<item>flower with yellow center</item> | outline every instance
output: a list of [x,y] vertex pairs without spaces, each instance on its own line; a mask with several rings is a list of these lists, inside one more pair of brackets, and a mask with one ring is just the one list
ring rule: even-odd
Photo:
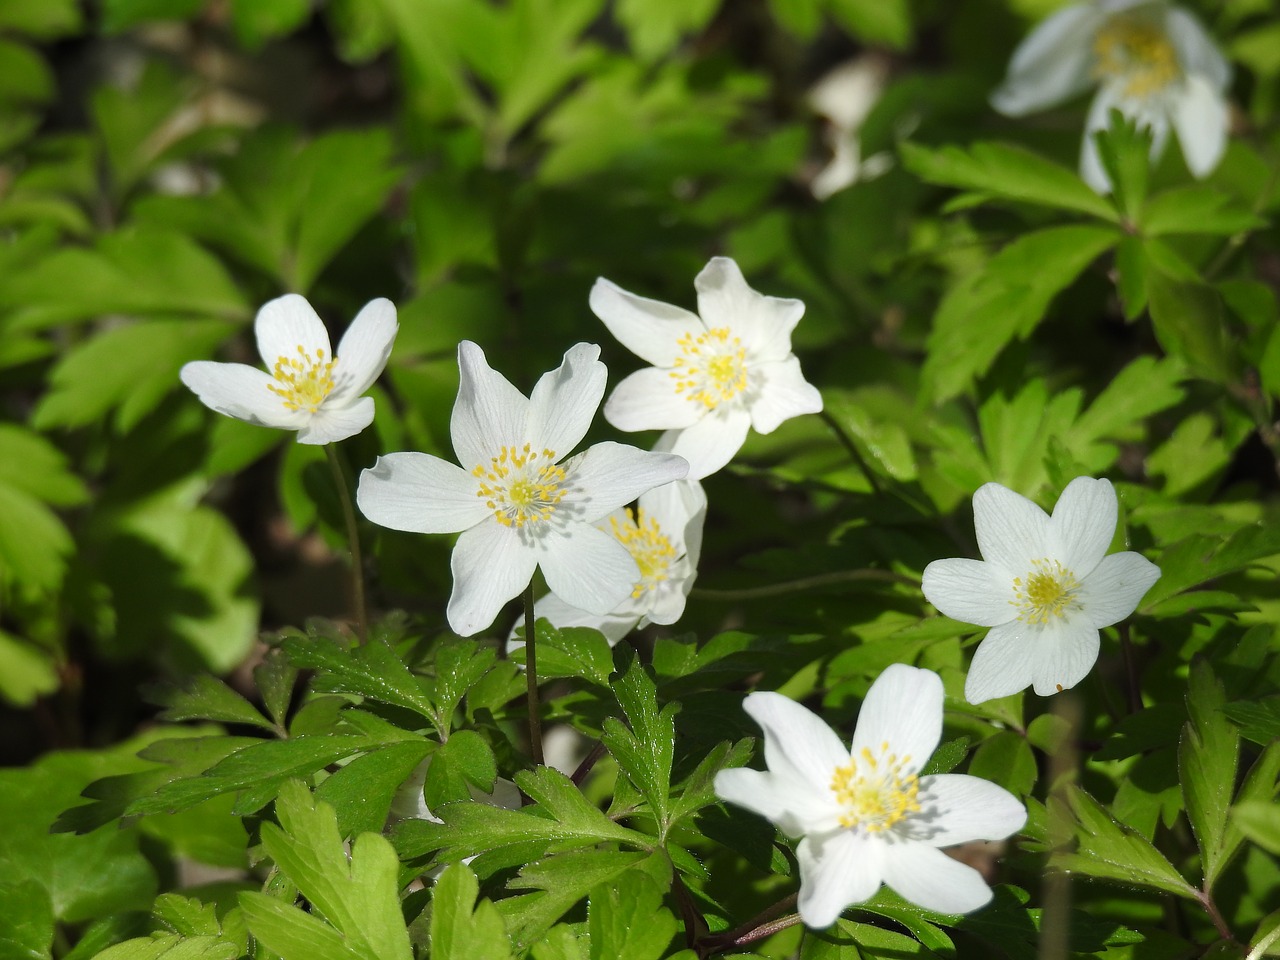
[[748,695],[743,706],[763,730],[766,771],[739,769],[722,770],[713,781],[716,795],[767,818],[788,836],[802,838],[795,848],[800,870],[799,914],[808,926],[820,929],[833,924],[847,906],[865,901],[884,883],[906,899],[927,909],[954,914],[973,912],[991,899],[990,889],[977,871],[941,852],[941,848],[980,839],[1003,839],[1024,826],[1026,808],[1004,788],[968,775],[920,775],[942,733],[943,687],[937,674],[898,663],[886,668],[870,687],[859,714],[851,746],[847,749],[828,725],[810,711],[780,694],[759,692]]
[[1081,175],[1098,193],[1110,192],[1111,184],[1098,156],[1094,133],[1108,126],[1113,108],[1152,133],[1151,159],[1161,156],[1171,128],[1177,134],[1188,169],[1197,177],[1204,177],[1216,167],[1225,150],[1229,117],[1226,99],[1231,69],[1200,22],[1190,12],[1161,0],[1098,0],[1063,7],[1035,28],[1015,51],[1004,83],[992,94],[992,105],[1007,116],[1020,117],[1064,102],[1096,85],[1099,89],[1089,108],[1080,162]]
[[321,444],[342,440],[363,430],[374,418],[374,400],[363,395],[381,373],[389,357],[398,327],[394,307],[388,299],[374,299],[359,312],[342,338],[336,354],[332,351],[328,331],[305,298],[291,293],[268,302],[258,312],[254,326],[259,353],[271,374],[245,364],[196,361],[184,365],[179,377],[210,409],[258,425],[297,431],[300,443]]
[[489,626],[505,603],[526,589],[535,570],[541,568],[549,589],[567,603],[599,615],[609,613],[628,597],[641,573],[627,547],[597,526],[605,517],[654,487],[681,479],[689,469],[682,458],[609,442],[597,444],[575,456],[563,458],[583,440],[603,396],[607,374],[596,345],[581,343],[568,350],[560,367],[542,376],[528,399],[487,364],[482,349],[467,340],[458,345],[460,383],[451,423],[452,442],[460,466],[424,453],[393,453],[362,472],[357,492],[358,507],[371,521],[393,529],[424,533],[460,533],[452,557],[454,584],[446,615],[453,631],[467,637]]
[[[611,611],[598,615],[571,605],[551,592],[535,603],[535,617],[548,619],[557,628],[584,626],[599,630],[614,645],[633,630],[654,623],[665,625],[676,623],[683,614],[686,600],[696,578],[707,505],[705,494],[699,482],[686,480],[657,487],[641,495],[635,509],[627,508],[617,510],[595,525],[623,545],[636,563],[638,574],[630,593]],[[509,652],[524,646],[513,627],[508,644]]]
[[623,431],[664,430],[659,446],[688,459],[691,479],[701,479],[723,468],[741,447],[750,428],[769,434],[788,418],[822,411],[822,395],[805,380],[790,345],[791,334],[805,310],[801,301],[764,296],[749,287],[733,259],[714,257],[695,279],[699,313],[631,294],[606,279],[598,279],[590,294],[590,306],[618,341],[653,366],[629,375],[616,387],[605,406],[605,418]]
[[966,680],[965,697],[972,703],[1009,695],[1031,685],[1038,695],[1048,695],[1076,685],[1088,672],[1099,654],[1099,629],[1129,616],[1160,575],[1159,568],[1134,551],[1105,555],[1115,532],[1119,508],[1115,492],[1108,480],[1079,477],[1067,485],[1050,516],[1029,500],[994,482],[982,486],[973,497],[975,528],[982,561],[956,558],[933,561],[925,568],[922,587],[926,598],[944,614],[955,619],[992,628],[976,651]]

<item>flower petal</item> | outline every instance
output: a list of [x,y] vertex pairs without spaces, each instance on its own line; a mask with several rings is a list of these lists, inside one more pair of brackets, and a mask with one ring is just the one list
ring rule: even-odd
[[[536,619],[545,619],[558,629],[573,627],[589,627],[600,631],[613,647],[636,627],[639,617],[633,613],[624,614],[612,613],[604,615],[593,614],[571,605],[551,592],[536,600],[534,612]],[[507,645],[507,653],[522,648],[526,641],[515,636],[516,628],[525,625],[522,617],[512,629]]]
[[790,336],[806,309],[802,301],[762,295],[749,286],[735,261],[724,256],[711,259],[695,279],[700,316],[708,328],[728,327],[742,340],[749,362],[781,361],[791,353]]
[[529,402],[505,377],[490,367],[481,348],[470,341],[462,341],[458,348],[460,379],[458,395],[452,412],[451,429],[452,443],[460,465],[466,470],[482,464],[487,466],[502,445],[517,448],[524,444]]
[[764,751],[766,763],[770,771],[785,780],[801,783],[810,794],[824,801],[824,808],[836,810],[836,801],[830,785],[836,768],[849,764],[850,755],[832,729],[814,713],[784,695],[772,692],[753,692],[744,699],[743,708],[760,726],[764,734]]
[[1130,615],[1146,593],[1161,575],[1160,568],[1135,552],[1127,551],[1106,556],[1083,582],[1077,596],[1082,606],[1081,617],[1096,628],[1108,626]]
[[560,367],[541,376],[530,397],[526,433],[526,438],[536,450],[550,449],[560,457],[568,456],[578,445],[586,434],[603,397],[607,378],[607,369],[599,359],[600,349],[596,344],[579,343],[566,351]]
[[315,357],[317,350],[323,349],[326,358],[332,359],[331,343],[327,329],[308,301],[298,294],[287,294],[267,302],[260,308],[255,318],[254,327],[258,350],[268,370],[272,369],[281,357],[295,358],[300,347],[308,356]]
[[884,882],[905,899],[927,909],[948,914],[964,914],[980,908],[993,899],[990,888],[977,870],[950,857],[935,848],[919,843],[907,842],[893,847],[883,866]]
[[1027,818],[1026,808],[1006,789],[981,778],[962,774],[945,774],[921,777],[919,795],[922,808],[921,813],[911,816],[902,832],[912,839],[933,847],[945,847],[977,840],[994,840],[1006,838],[1023,827]]
[[537,553],[523,542],[516,530],[499,523],[495,520],[478,523],[464,531],[459,537],[451,557],[454,585],[447,609],[447,616],[451,629],[461,637],[471,636],[491,625],[504,604],[521,593],[528,585],[537,566]]
[[639,496],[638,507],[658,525],[661,532],[666,536],[678,556],[692,554],[695,567],[701,547],[702,529],[705,520],[707,505],[706,495],[700,483],[688,480],[681,480],[655,487]]
[[813,929],[823,929],[834,923],[847,906],[866,900],[878,890],[889,862],[898,851],[890,851],[882,840],[846,831],[840,831],[824,836],[806,836],[797,847],[796,853],[801,875],[798,910],[804,923]]
[[614,388],[604,407],[604,418],[617,429],[628,432],[656,429],[678,429],[690,426],[707,414],[707,408],[702,404],[676,392],[670,369],[647,367],[628,375]]
[[1221,97],[1231,81],[1231,66],[1212,40],[1207,30],[1193,14],[1181,7],[1169,6],[1164,11],[1166,34],[1176,50],[1178,62],[1185,75],[1193,77],[1203,77],[1211,89]]
[[1061,9],[1040,23],[1018,46],[1011,59],[1006,79],[990,96],[992,107],[1006,116],[1019,117],[1047,108],[1071,98],[1087,89],[1091,85],[1092,39],[1103,18],[1091,4],[1079,3]]
[[689,461],[688,479],[701,480],[723,468],[741,448],[750,429],[751,417],[747,411],[738,407],[722,406],[686,429],[665,433],[658,443]]
[[1049,524],[1048,555],[1060,562],[1079,579],[1086,577],[1098,564],[1106,553],[1114,535],[1118,513],[1118,501],[1113,487],[1108,480],[1077,477],[1067,485],[1054,508]]
[[830,830],[837,822],[833,808],[824,804],[809,786],[800,781],[772,773],[745,768],[719,771],[713,782],[715,792],[720,799],[742,807],[769,819],[785,834],[793,837],[803,835],[817,823],[827,823]]
[[340,340],[337,350],[337,363],[334,369],[334,389],[326,399],[326,405],[361,396],[381,374],[389,358],[398,329],[396,310],[390,299],[378,298],[371,301],[360,310]]
[[1203,178],[1215,169],[1225,153],[1229,124],[1229,110],[1224,98],[1204,77],[1192,75],[1185,78],[1181,88],[1171,100],[1170,117],[1178,138],[1187,167],[1198,178]]
[[819,391],[804,379],[798,359],[793,355],[787,355],[784,360],[754,365],[750,368],[751,388],[755,395],[749,406],[752,423],[757,432],[764,434],[771,433],[784,421],[803,414],[818,413],[823,410],[823,400]]
[[242,364],[207,361],[192,361],[182,367],[179,375],[181,380],[205,405],[219,413],[259,425],[285,429],[300,429],[312,415],[308,411],[289,411],[278,397],[267,389],[276,382],[272,377],[259,369]]
[[927,600],[946,616],[959,621],[984,626],[993,626],[1015,619],[1017,612],[1013,606],[1015,595],[1011,577],[1002,569],[990,563],[962,558],[950,558],[930,562],[923,572],[922,589]]
[[576,520],[586,523],[594,523],[654,487],[683,479],[688,469],[687,463],[678,456],[641,450],[633,446],[607,441],[592,446],[564,464],[569,490],[560,506],[572,511]]
[[569,605],[597,615],[609,614],[628,598],[640,577],[639,569],[627,549],[615,538],[586,523],[571,523],[561,532],[552,532],[542,537],[540,562],[549,590]]
[[335,407],[325,403],[299,428],[298,442],[306,444],[325,444],[342,440],[360,433],[373,421],[375,410],[373,397],[360,397],[348,405]]
[[632,294],[603,278],[598,278],[590,292],[589,307],[621,344],[645,361],[657,367],[671,368],[680,351],[677,341],[687,333],[703,331],[703,324],[695,314],[676,306]]
[[1032,501],[997,483],[986,483],[973,496],[975,531],[980,553],[985,560],[1015,576],[1023,575],[1030,567],[1030,560],[1049,557],[1049,517]]
[[1016,620],[992,628],[975,651],[965,682],[965,699],[973,704],[1011,695],[1031,685],[1037,650],[1036,628]]
[[1045,629],[1039,638],[1034,659],[1031,665],[1031,675],[1034,692],[1041,696],[1049,696],[1075,686],[1086,676],[1098,658],[1100,643],[1099,632],[1081,617],[1053,629]]
[[477,496],[476,482],[466,471],[444,460],[424,453],[404,452],[380,456],[373,467],[362,470],[357,489],[357,505],[366,518],[389,529],[421,533],[451,533],[471,528],[492,513],[484,501]]
[[943,705],[943,685],[938,675],[932,671],[897,663],[887,667],[871,685],[860,711],[852,742],[851,755],[858,757],[865,750],[878,757],[887,742],[889,751],[898,755],[906,770],[917,771],[929,760],[941,737]]

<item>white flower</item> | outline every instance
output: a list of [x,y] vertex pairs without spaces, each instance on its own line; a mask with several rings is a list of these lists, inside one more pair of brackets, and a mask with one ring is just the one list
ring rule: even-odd
[[1031,501],[996,483],[986,483],[973,497],[976,538],[983,560],[947,559],[932,562],[925,568],[922,587],[926,598],[944,614],[955,619],[992,628],[976,650],[966,681],[965,696],[972,703],[1008,696],[1030,685],[1042,697],[1075,686],[1087,674],[1099,655],[1099,629],[1129,616],[1160,575],[1159,568],[1136,552],[1123,552],[1105,556],[1117,524],[1118,502],[1109,480],[1077,477],[1065,488],[1050,517]]
[[841,63],[821,78],[808,92],[808,101],[813,110],[828,120],[823,130],[823,140],[832,153],[830,161],[812,179],[809,190],[817,200],[824,200],[858,180],[867,181],[886,173],[892,164],[892,158],[885,152],[862,158],[860,129],[883,93],[888,71],[888,61],[878,53],[867,53]]
[[[682,615],[696,576],[706,512],[706,496],[699,482],[686,480],[657,487],[640,496],[636,509],[624,508],[615,511],[595,526],[617,539],[630,552],[640,572],[629,595],[615,609],[601,616],[572,606],[551,592],[535,602],[535,618],[546,618],[554,627],[591,627],[603,633],[612,646],[633,630],[653,623],[674,624]],[[514,627],[507,650],[519,649],[525,642],[514,638]]]
[[383,297],[365,304],[343,336],[334,355],[327,329],[305,297],[290,293],[266,303],[257,314],[254,326],[258,351],[271,374],[245,364],[196,361],[183,365],[179,378],[207,406],[220,413],[258,425],[298,431],[299,443],[328,444],[356,435],[372,422],[375,401],[362,395],[380,375],[388,359],[398,327],[394,305]]
[[1098,84],[1098,91],[1089,109],[1080,164],[1082,178],[1098,193],[1109,192],[1111,186],[1099,158],[1093,134],[1107,127],[1113,107],[1152,133],[1151,157],[1155,160],[1163,150],[1171,126],[1178,136],[1188,168],[1197,177],[1204,177],[1216,167],[1225,150],[1229,117],[1226,96],[1231,74],[1230,67],[1198,20],[1186,10],[1154,0],[1100,0],[1066,6],[1039,24],[1014,52],[1005,81],[992,95],[992,106],[1008,116],[1021,116],[1055,105]]
[[601,615],[615,609],[631,591],[640,574],[634,559],[619,541],[593,524],[651,488],[683,478],[688,466],[682,458],[610,442],[597,444],[567,460],[563,459],[585,436],[603,395],[607,373],[596,345],[581,343],[568,350],[560,367],[540,378],[529,399],[487,364],[482,349],[467,340],[459,345],[460,386],[450,425],[454,450],[462,467],[420,452],[385,455],[361,475],[356,500],[366,517],[383,526],[417,533],[461,533],[451,557],[454,584],[446,615],[454,632],[467,637],[490,625],[505,602],[522,593],[539,566],[551,591],[572,605]]
[[690,462],[689,479],[701,479],[721,469],[741,447],[750,427],[767,434],[795,415],[822,411],[822,395],[803,378],[797,358],[791,352],[790,335],[805,310],[801,301],[763,296],[750,288],[734,260],[714,257],[695,279],[700,316],[671,305],[631,294],[600,277],[590,293],[590,306],[618,341],[653,366],[629,375],[614,390],[605,406],[605,418],[623,431],[667,430],[658,446],[684,457]]
[[799,913],[808,926],[821,929],[835,922],[845,907],[868,899],[884,883],[915,904],[944,913],[966,913],[989,902],[992,894],[979,872],[937,849],[980,839],[1003,839],[1024,826],[1027,811],[1005,788],[968,775],[918,775],[941,740],[943,688],[937,673],[894,663],[870,687],[857,721],[851,748],[846,749],[831,728],[809,710],[778,693],[752,693],[743,706],[763,730],[767,772],[744,768],[721,771],[713,782],[717,796],[768,818],[790,837],[803,837],[795,850],[800,869]]

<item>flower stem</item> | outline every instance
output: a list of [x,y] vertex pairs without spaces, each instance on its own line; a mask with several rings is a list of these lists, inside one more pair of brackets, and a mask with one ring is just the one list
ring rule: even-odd
[[330,443],[324,446],[342,509],[351,561],[353,601],[357,638],[361,644],[365,643],[368,635],[368,626],[364,585],[362,556],[355,514],[347,479],[334,444]]
[[819,415],[828,425],[836,435],[870,486],[872,493],[880,496],[882,492],[874,473],[866,462],[855,444],[843,427],[829,411],[824,409]]
[[531,581],[524,591],[525,619],[525,637],[528,720],[532,760],[536,765],[544,765],[544,760],[536,666],[536,626],[534,608],[533,586]]
[[798,913],[786,913],[793,910],[798,899],[798,894],[792,894],[765,910],[749,922],[731,930],[702,938],[694,948],[700,957],[704,958],[760,940],[800,922],[801,918]]
[[691,596],[701,599],[729,601],[755,599],[783,595],[838,583],[862,581],[873,581],[889,583],[901,583],[918,587],[918,580],[885,570],[867,568],[823,573],[799,579],[750,588],[720,590],[696,587],[691,591]]

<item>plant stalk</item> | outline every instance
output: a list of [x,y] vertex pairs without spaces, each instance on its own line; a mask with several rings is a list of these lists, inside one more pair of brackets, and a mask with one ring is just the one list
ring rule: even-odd
[[537,683],[536,660],[536,626],[534,608],[533,586],[531,581],[524,591],[527,697],[527,704],[531,755],[535,765],[544,765],[544,759],[540,712],[540,703]]
[[352,594],[357,637],[360,644],[364,645],[368,636],[368,624],[365,595],[362,556],[354,508],[345,472],[340,461],[334,443],[325,444],[325,450],[342,509],[351,560]]

